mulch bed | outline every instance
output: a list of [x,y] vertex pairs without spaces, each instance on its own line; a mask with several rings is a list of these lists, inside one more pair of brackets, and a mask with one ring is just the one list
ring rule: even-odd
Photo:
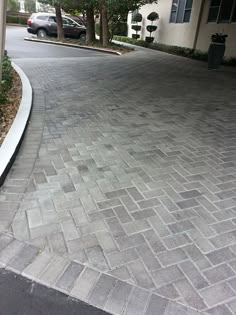
[[[72,44],[79,45],[83,47],[102,49],[104,48],[101,44],[99,40],[96,40],[94,44],[92,45],[87,45],[85,41],[82,41],[78,39],[63,38],[65,39],[61,41],[54,37],[48,37],[43,40],[47,40],[60,43],[68,44]],[[121,45],[113,43],[109,43],[109,44],[105,49],[109,51],[116,52],[120,52],[118,53],[124,54],[128,53],[134,50],[135,49],[131,48]],[[33,35],[32,38],[36,38],[37,40],[41,40]]]
[[0,107],[0,145],[2,144],[13,122],[18,110],[21,100],[22,91],[22,87],[20,78],[14,69],[13,70],[13,86],[10,90],[8,94],[8,100],[5,104],[1,104]]

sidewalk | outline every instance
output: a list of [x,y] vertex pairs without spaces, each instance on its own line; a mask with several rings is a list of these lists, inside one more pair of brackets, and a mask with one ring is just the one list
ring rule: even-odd
[[[58,289],[113,314],[197,314],[207,312],[211,314],[234,314],[236,310],[236,166],[235,158],[236,114],[235,70],[224,68],[216,72],[209,72],[203,63],[152,51],[139,50],[121,57],[114,56],[38,60],[24,59],[18,61],[30,79],[34,90],[34,106],[29,127],[17,159],[0,193],[0,226],[2,231],[17,239],[0,253],[0,263],[6,262],[10,268],[47,285]],[[10,251],[16,260],[5,260]],[[0,236],[1,241],[6,245],[5,236]]]

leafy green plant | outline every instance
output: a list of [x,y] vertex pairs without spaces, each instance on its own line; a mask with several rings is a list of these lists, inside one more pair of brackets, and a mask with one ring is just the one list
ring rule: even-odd
[[152,33],[157,30],[157,26],[152,24],[154,23],[153,22],[159,19],[159,16],[157,12],[151,12],[147,17],[148,20],[151,21],[151,25],[147,25],[146,30],[147,28],[147,30],[150,34],[150,36],[145,38],[148,43],[152,43],[154,41],[154,37],[152,37]]
[[224,44],[228,35],[221,33],[216,33],[212,35],[211,38],[212,42],[215,43],[220,43]]
[[141,25],[138,25],[139,22],[140,23],[142,20],[142,14],[138,13],[137,13],[133,15],[132,20],[133,23],[137,23],[137,24],[132,25],[132,27],[131,28],[137,33],[135,34],[134,34],[131,36],[135,39],[137,39],[141,36],[138,33],[140,30],[141,32]]
[[26,25],[27,23],[27,19],[29,18],[22,16],[18,16],[8,15],[6,18],[7,23],[17,24]]
[[142,22],[142,14],[141,13],[137,13],[133,15],[132,20],[133,23],[137,23]]
[[11,62],[8,56],[6,54],[3,59],[2,66],[2,81],[0,81],[0,104],[4,104],[7,100],[7,94],[10,89],[12,86],[13,80],[12,73],[12,69]]

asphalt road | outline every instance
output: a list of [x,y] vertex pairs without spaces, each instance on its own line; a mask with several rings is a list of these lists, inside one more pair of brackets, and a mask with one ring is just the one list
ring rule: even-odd
[[40,43],[30,42],[24,41],[24,38],[32,36],[27,31],[26,27],[20,27],[8,26],[6,34],[6,48],[10,57],[15,59],[18,58],[65,58],[78,57],[82,58],[85,57],[100,56],[104,56],[104,53],[100,53],[98,52],[75,48],[61,47],[55,45]]
[[64,294],[35,283],[13,273],[0,268],[0,315],[72,315],[108,315],[108,313],[97,309],[77,300],[70,298]]

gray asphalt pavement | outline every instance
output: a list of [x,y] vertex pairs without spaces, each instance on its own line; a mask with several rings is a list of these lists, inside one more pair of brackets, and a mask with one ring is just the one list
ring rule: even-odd
[[10,57],[15,58],[60,58],[81,57],[102,56],[102,54],[98,52],[85,50],[81,49],[64,47],[59,47],[55,45],[48,44],[44,44],[24,41],[24,37],[29,37],[31,36],[27,31],[26,27],[21,27],[7,26],[6,43],[6,48]]
[[54,315],[108,315],[108,313],[104,312],[77,300],[70,298],[66,295],[55,290],[53,290],[33,282],[11,272],[0,268],[0,303],[1,307],[0,311],[0,315],[39,315],[43,314]]

